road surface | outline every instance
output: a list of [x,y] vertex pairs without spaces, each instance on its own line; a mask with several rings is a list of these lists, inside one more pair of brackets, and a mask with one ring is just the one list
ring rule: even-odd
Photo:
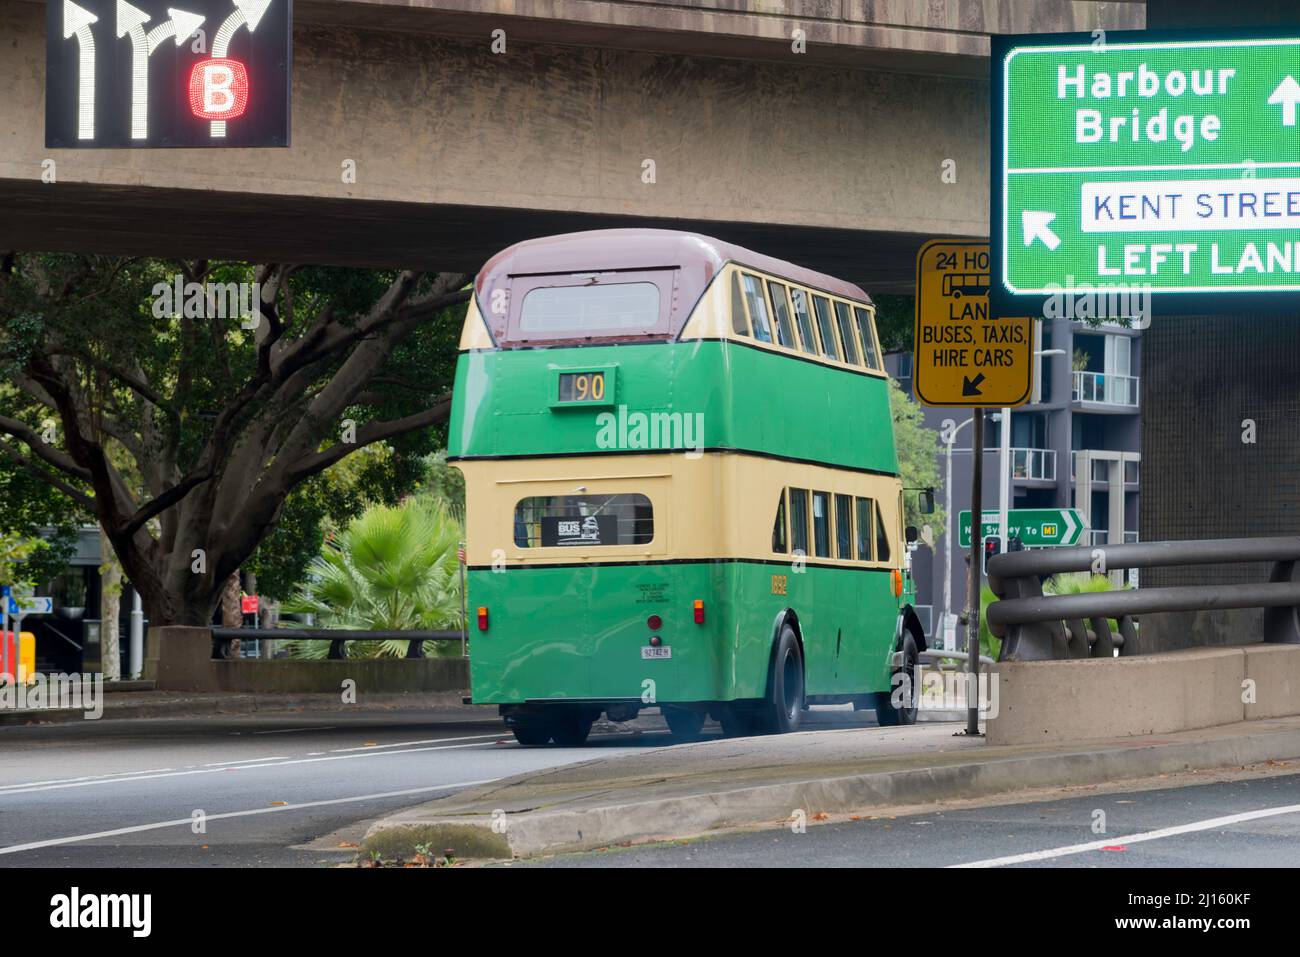
[[1300,778],[1292,761],[1289,774],[1284,767],[1213,776],[1225,779],[1197,785],[1151,788],[1149,784],[1031,803],[990,803],[979,807],[822,824],[809,823],[802,834],[789,827],[725,835],[685,842],[592,852],[506,866],[575,867],[886,867],[1016,866],[1021,867],[1295,867],[1300,864]]
[[0,867],[316,866],[353,860],[357,843],[372,818],[485,781],[596,756],[669,744],[667,733],[623,734],[594,732],[586,749],[521,748],[491,711],[460,709],[449,712],[412,711],[344,712],[104,721],[0,728]]

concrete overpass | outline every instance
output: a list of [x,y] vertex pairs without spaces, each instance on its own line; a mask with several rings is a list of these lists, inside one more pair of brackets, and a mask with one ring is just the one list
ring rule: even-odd
[[[880,289],[909,286],[916,245],[935,235],[984,237],[988,227],[987,33],[1135,28],[1144,22],[1144,4],[1021,0],[420,0],[299,0],[295,8],[292,148],[279,150],[45,150],[44,145],[44,3],[0,0],[0,210],[0,248],[98,251],[474,270],[492,252],[525,236],[628,222],[702,229]],[[42,161],[56,161],[57,184],[41,183]],[[507,52],[491,52],[491,32],[506,30]],[[956,183],[941,181],[943,161],[955,161]],[[795,30],[806,31],[806,53],[792,52]],[[641,179],[646,159],[655,160],[656,183]],[[356,182],[343,182],[346,160],[356,162]]]

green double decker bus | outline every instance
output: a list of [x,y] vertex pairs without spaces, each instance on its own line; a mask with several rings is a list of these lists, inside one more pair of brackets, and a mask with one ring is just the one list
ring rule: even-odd
[[835,702],[876,709],[882,725],[915,721],[914,698],[892,692],[915,668],[925,635],[911,602],[903,508],[888,393],[869,295],[853,284],[701,235],[663,230],[618,228],[520,242],[492,258],[477,276],[460,343],[449,435],[449,456],[465,475],[472,700],[496,705],[520,743],[579,746],[602,713],[619,722],[657,705],[676,738],[693,739],[710,715],[731,735],[796,730],[809,703]]

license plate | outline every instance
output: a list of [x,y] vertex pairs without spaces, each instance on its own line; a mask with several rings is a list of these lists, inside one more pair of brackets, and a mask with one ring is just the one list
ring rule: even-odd
[[669,659],[672,657],[671,652],[671,647],[665,646],[643,646],[641,650],[641,655],[642,659]]

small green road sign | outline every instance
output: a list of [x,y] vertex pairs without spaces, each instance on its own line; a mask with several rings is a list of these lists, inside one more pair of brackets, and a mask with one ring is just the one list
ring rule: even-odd
[[[1014,509],[1009,511],[1009,537],[1019,538],[1026,547],[1077,545],[1085,528],[1085,523],[1082,515],[1077,509]],[[961,510],[958,517],[959,547],[969,548],[971,544],[971,511]],[[986,539],[999,534],[1000,524],[997,510],[982,512],[982,537]]]
[[[1164,38],[1144,33],[1085,35],[993,38],[993,270],[997,296],[1053,296],[1064,290],[1147,287],[1152,294],[1261,293],[1300,289],[1300,36],[1247,38]],[[1209,308],[1233,308],[1224,301]]]

